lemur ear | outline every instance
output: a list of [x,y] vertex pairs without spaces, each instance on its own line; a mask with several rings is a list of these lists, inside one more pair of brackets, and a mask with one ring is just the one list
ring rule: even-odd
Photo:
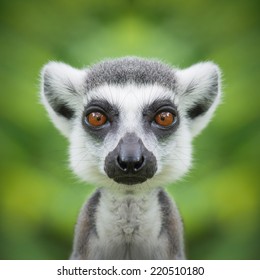
[[213,63],[209,62],[200,63],[183,70],[178,70],[176,73],[177,77],[179,94],[180,98],[179,105],[181,107],[181,111],[184,111],[189,120],[190,129],[191,129],[192,136],[195,136],[201,132],[206,126],[210,120],[216,108],[220,101],[221,90],[220,79],[221,75],[218,66]]
[[79,70],[72,67],[63,63],[57,62],[50,62],[42,68],[41,77],[41,100],[55,125],[67,138],[70,134],[73,119],[74,119],[76,112],[81,112],[83,109],[83,103],[82,101],[84,93],[84,83],[86,74],[86,70]]

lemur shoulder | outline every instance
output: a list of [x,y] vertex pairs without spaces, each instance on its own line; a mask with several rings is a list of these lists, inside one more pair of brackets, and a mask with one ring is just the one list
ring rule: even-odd
[[134,57],[122,57],[124,58],[106,60],[81,70],[76,69],[63,63],[51,62],[42,69],[42,80],[41,99],[53,123],[69,140],[70,167],[82,179],[97,186],[97,190],[82,208],[77,222],[71,259],[185,259],[182,221],[177,208],[174,202],[162,187],[181,178],[191,168],[192,154],[192,139],[207,125],[220,101],[220,69],[211,62],[199,63],[183,70],[172,67],[157,60]]

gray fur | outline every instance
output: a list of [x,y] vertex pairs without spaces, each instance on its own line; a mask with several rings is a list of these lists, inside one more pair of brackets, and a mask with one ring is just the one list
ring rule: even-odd
[[169,241],[168,253],[171,259],[184,259],[185,257],[184,246],[182,221],[178,210],[176,205],[165,191],[161,189],[158,194],[158,198],[161,208],[162,218],[161,235],[166,234]]
[[137,84],[153,84],[157,83],[169,89],[173,90],[175,87],[176,81],[173,68],[156,60],[151,60],[135,57],[123,57],[125,58],[114,59],[103,61],[88,68],[88,74],[86,78],[86,87],[87,91],[104,84],[112,84],[121,85],[125,84],[129,82]]
[[96,212],[99,205],[101,193],[100,190],[97,190],[83,207],[79,216],[75,231],[74,248],[73,252],[71,256],[71,259],[85,259],[88,254],[88,248],[90,245],[91,241],[91,237],[93,236],[97,237],[97,232],[95,224],[96,216]]

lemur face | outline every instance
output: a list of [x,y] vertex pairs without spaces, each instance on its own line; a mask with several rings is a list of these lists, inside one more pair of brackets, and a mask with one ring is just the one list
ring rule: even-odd
[[[71,148],[71,161],[73,168],[76,172],[79,159],[75,153],[79,146],[84,147],[83,150],[88,152],[84,156],[88,158],[85,167],[81,166],[82,170],[79,175],[86,179],[91,176],[83,177],[89,167],[88,159],[91,158],[91,166],[96,161],[95,169],[99,171],[99,179],[102,174],[104,180],[110,178],[109,184],[115,184],[134,185],[144,183],[152,184],[152,180],[158,177],[162,177],[163,170],[171,168],[174,170],[169,176],[176,178],[185,170],[189,167],[190,161],[190,136],[186,137],[182,141],[178,132],[180,124],[180,118],[174,94],[164,87],[157,85],[137,85],[132,83],[128,83],[124,85],[105,85],[92,90],[85,98],[80,129],[83,135],[80,143],[73,140]],[[80,131],[77,131],[74,139],[77,139]],[[182,158],[181,162],[178,160],[179,156]]]
[[184,70],[174,69],[158,61],[131,57],[118,59],[105,61],[83,70],[77,70],[64,64],[52,62],[46,65],[42,72],[42,100],[54,123],[70,141],[70,164],[72,169],[80,178],[95,184],[111,187],[121,187],[125,189],[149,188],[177,180],[189,170],[191,163],[191,143],[192,137],[199,133],[209,121],[219,101],[219,70],[213,63],[201,63]]

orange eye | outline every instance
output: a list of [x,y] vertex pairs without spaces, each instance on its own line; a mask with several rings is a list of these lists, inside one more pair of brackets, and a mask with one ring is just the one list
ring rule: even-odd
[[105,124],[107,120],[107,117],[103,114],[99,112],[93,112],[88,115],[87,114],[87,119],[88,123],[92,126],[97,127],[101,126]]
[[165,127],[172,125],[175,121],[176,116],[173,114],[169,112],[162,112],[158,113],[155,117],[155,122],[159,125]]

